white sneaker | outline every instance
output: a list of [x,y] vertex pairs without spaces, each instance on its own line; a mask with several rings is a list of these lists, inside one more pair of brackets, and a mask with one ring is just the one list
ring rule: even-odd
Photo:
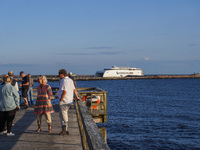
[[4,130],[3,133],[6,134],[7,132],[7,130]]
[[11,132],[6,134],[8,135],[6,136],[14,136],[15,134]]

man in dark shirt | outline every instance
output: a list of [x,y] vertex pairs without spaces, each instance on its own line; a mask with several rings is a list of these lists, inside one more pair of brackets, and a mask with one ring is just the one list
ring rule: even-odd
[[29,77],[25,75],[26,74],[22,71],[21,70],[20,75],[22,78],[22,84],[18,85],[21,86],[22,86],[22,96],[25,102],[25,106],[26,104],[25,109],[27,109],[29,107],[27,98],[29,87]]

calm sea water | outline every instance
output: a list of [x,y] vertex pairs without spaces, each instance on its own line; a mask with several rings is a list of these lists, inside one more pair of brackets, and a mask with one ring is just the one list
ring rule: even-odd
[[[77,81],[78,87],[98,87],[108,91],[108,123],[99,125],[107,127],[107,141],[109,146],[112,150],[135,149],[187,149],[200,149],[200,79],[150,79],[146,80],[113,80],[91,81]],[[49,85],[55,86],[55,82],[50,82]]]

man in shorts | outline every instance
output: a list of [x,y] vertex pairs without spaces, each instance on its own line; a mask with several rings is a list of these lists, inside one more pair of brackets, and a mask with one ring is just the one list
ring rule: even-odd
[[20,75],[22,78],[22,84],[21,84],[18,86],[22,86],[22,96],[25,102],[25,109],[27,109],[29,107],[27,98],[28,94],[29,86],[29,77],[25,75],[26,74],[22,71],[21,70]]

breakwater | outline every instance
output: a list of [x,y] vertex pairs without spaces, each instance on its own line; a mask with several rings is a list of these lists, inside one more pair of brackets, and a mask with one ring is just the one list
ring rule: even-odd
[[147,75],[141,76],[125,77],[102,77],[86,76],[82,76],[78,77],[80,76],[75,77],[75,80],[79,81],[90,80],[127,80],[142,79],[166,79],[181,78],[200,78],[200,74],[195,74],[193,75]]
[[[144,79],[171,79],[192,78],[200,78],[200,74],[193,74],[189,75],[147,75],[141,76],[125,77],[94,77],[94,75],[78,75],[73,78],[77,81],[81,81],[96,80],[127,80]],[[48,81],[59,81],[59,76],[57,75],[44,75],[47,77]],[[37,81],[37,79],[39,75],[32,75],[32,78],[35,80],[33,81]],[[21,81],[21,77],[19,76],[14,76],[14,77],[17,81]],[[1,78],[2,81],[2,76],[0,76]]]

